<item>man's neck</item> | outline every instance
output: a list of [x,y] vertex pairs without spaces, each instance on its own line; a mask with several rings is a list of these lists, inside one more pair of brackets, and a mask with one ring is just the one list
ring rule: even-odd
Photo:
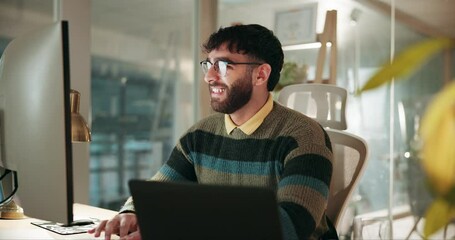
[[229,115],[232,121],[238,126],[242,125],[246,122],[252,117],[264,106],[268,99],[269,95],[268,91],[267,94],[263,94],[259,97],[255,97],[253,96],[247,104],[238,110],[233,113]]

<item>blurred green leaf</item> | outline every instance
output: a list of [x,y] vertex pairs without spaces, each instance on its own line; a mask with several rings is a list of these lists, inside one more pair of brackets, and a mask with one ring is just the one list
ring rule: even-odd
[[[454,147],[455,137],[455,82],[445,87],[443,91],[436,96],[436,100],[428,108],[423,120],[421,134],[425,144],[422,151],[423,159],[422,163],[432,189],[437,197],[428,209],[425,215],[424,237],[426,238],[448,224],[451,220],[455,218],[455,179],[454,175],[455,167],[455,151]],[[448,38],[434,38],[412,45],[397,55],[393,61],[385,65],[373,75],[361,89],[356,92],[357,95],[361,93],[378,87],[389,82],[393,79],[400,80],[406,75],[411,73],[422,65],[427,60],[435,54],[445,49],[449,49],[455,47],[455,40]]]
[[426,239],[431,235],[438,231],[440,229],[447,225],[455,216],[455,206],[451,205],[445,200],[442,198],[437,198],[430,206],[427,211],[425,215],[424,237]]
[[385,65],[369,79],[367,83],[356,93],[359,94],[362,92],[376,88],[390,81],[395,78],[399,78],[404,76],[410,73],[419,67],[428,59],[434,54],[444,49],[449,48],[455,46],[455,42],[453,39],[445,38],[436,38],[417,43],[411,46],[399,54],[392,62]]
[[438,195],[446,195],[455,183],[455,95],[455,80],[442,89],[433,99],[425,112],[421,123],[420,134],[423,141],[422,156],[421,162],[432,186]]

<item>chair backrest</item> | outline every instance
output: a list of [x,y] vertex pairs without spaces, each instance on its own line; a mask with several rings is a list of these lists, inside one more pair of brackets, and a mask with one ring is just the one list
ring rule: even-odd
[[343,130],[347,129],[347,126],[345,118],[345,112],[347,93],[346,89],[330,84],[319,84],[315,83],[309,84],[304,83],[302,84],[296,84],[285,86],[280,92],[277,101],[286,106],[303,113],[319,122],[323,127],[327,127],[335,129]]
[[327,215],[339,232],[341,226],[340,220],[349,202],[351,196],[363,172],[366,165],[368,148],[366,142],[361,138],[355,135],[339,130],[347,129],[345,117],[347,94],[346,89],[330,84],[323,84],[314,83],[310,84],[296,84],[285,86],[280,92],[278,98],[278,102],[288,107],[303,113],[321,124],[325,129],[331,139],[333,154],[333,171],[328,200],[328,204],[326,212]]
[[349,202],[351,196],[365,168],[367,159],[368,149],[366,142],[361,138],[352,134],[334,129],[326,129],[332,143],[333,159],[333,171],[330,188],[326,213],[329,218],[337,229],[338,231],[340,227],[339,225],[340,220]]

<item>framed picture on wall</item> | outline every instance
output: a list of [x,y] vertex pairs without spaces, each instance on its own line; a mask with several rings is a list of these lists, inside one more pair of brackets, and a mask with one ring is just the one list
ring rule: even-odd
[[317,9],[317,3],[313,3],[309,4],[306,4],[301,7],[295,9],[283,11],[276,12],[275,17],[275,33],[278,38],[281,42],[283,46],[315,42],[316,40],[316,31]]

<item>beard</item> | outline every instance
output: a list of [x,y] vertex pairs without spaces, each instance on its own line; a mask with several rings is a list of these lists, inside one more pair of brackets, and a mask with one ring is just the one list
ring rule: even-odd
[[229,86],[222,84],[222,85],[226,90],[225,92],[226,98],[223,100],[211,98],[211,106],[214,111],[227,114],[230,114],[236,111],[245,105],[251,99],[253,87],[251,79],[251,73],[249,73],[244,77],[236,80],[233,85]]

